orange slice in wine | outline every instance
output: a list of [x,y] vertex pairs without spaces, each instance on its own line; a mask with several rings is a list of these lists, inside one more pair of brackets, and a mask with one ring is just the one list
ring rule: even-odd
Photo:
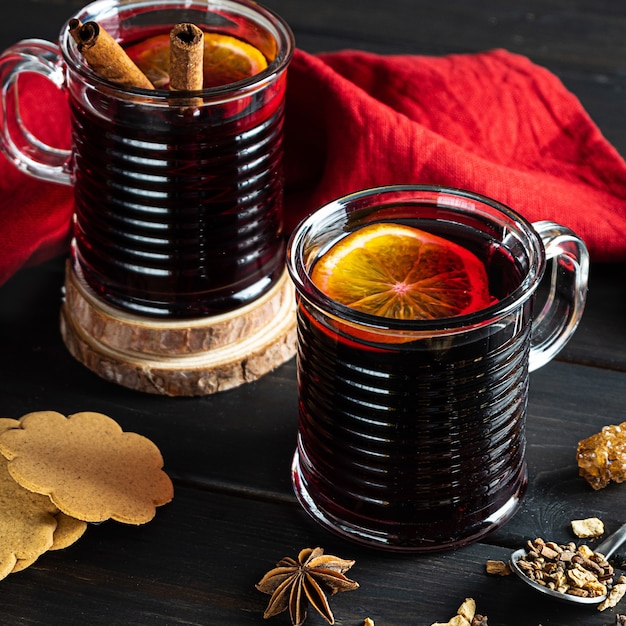
[[[203,71],[204,75],[203,87],[207,88],[225,85],[253,76],[267,67],[267,61],[261,52],[253,46],[235,37],[214,33],[204,32],[204,43]],[[127,54],[151,81],[156,89],[167,89],[169,85],[170,41],[169,34],[160,34],[146,39],[126,48]]]
[[464,315],[486,307],[491,303],[486,272],[483,263],[469,250],[444,238],[407,226],[391,223],[377,223],[364,226],[343,238],[319,259],[312,269],[311,279],[320,290],[333,299],[356,310],[377,316],[407,320],[430,320]]

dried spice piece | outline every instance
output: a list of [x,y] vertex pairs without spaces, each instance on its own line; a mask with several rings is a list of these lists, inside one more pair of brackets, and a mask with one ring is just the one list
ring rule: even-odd
[[519,567],[530,579],[547,588],[558,592],[583,597],[598,597],[606,594],[613,580],[613,568],[602,554],[595,552],[585,545],[577,547],[573,542],[562,545],[551,542],[545,542],[541,537],[527,543],[527,554],[518,561]]
[[512,574],[512,571],[508,564],[502,561],[496,560],[487,560],[486,565],[486,573],[492,575],[506,576]]
[[580,538],[596,538],[601,536],[604,532],[604,524],[599,518],[594,517],[581,520],[571,520],[571,526],[573,531],[576,536]]
[[125,88],[138,87],[150,90],[155,89],[151,82],[128,56],[120,44],[101,26],[95,22],[83,23],[74,18],[69,21],[68,26],[71,35],[89,66],[101,77]]
[[275,616],[288,608],[293,626],[300,626],[305,622],[309,602],[330,625],[334,624],[334,617],[330,608],[327,597],[339,592],[354,590],[359,587],[358,583],[347,578],[344,573],[354,565],[355,561],[342,559],[331,555],[324,555],[322,548],[318,547],[314,549],[307,548],[300,551],[296,560],[290,557],[283,557],[256,585],[257,590],[272,595],[264,614],[265,619]]
[[615,619],[615,625],[618,626],[626,626],[626,615],[618,614],[616,614]]
[[604,426],[600,432],[578,443],[577,456],[577,461],[579,468],[579,473],[590,485],[595,491],[605,487],[611,481],[620,483],[626,480],[626,421],[618,425]]
[[608,608],[612,608],[616,606],[626,593],[626,577],[622,575],[618,579],[616,583],[612,588],[607,597],[598,607],[599,612]]
[[194,24],[186,23],[176,24],[170,33],[170,90],[201,90],[203,85],[204,32]]
[[430,626],[487,626],[487,618],[484,616],[476,614],[476,601],[472,598],[466,598],[459,608],[456,615],[447,622],[445,623],[435,622]]

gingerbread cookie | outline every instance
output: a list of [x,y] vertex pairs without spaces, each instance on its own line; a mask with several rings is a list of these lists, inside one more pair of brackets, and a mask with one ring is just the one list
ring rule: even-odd
[[[59,511],[55,515],[57,523],[56,529],[53,534],[53,543],[47,550],[59,550],[70,546],[82,536],[86,530],[87,526],[86,522],[72,518]],[[14,573],[24,570],[31,565],[38,559],[40,555],[29,558],[22,558],[18,559],[12,571]]]
[[[11,573],[19,562],[31,563],[52,546],[54,532],[57,526],[56,514],[58,510],[48,497],[28,491],[15,482],[8,471],[8,465],[5,459],[0,459],[0,579]],[[20,422],[12,419],[0,418],[0,434],[5,434],[10,430],[19,428]]]
[[0,433],[0,452],[8,461],[8,472],[12,479],[27,490],[48,497],[59,510],[72,518],[88,522],[98,522],[111,519],[130,524],[144,524],[155,516],[155,508],[170,501],[174,495],[172,482],[163,470],[163,459],[159,450],[150,440],[136,433],[126,432],[111,418],[100,413],[82,412],[66,417],[55,411],[41,411],[25,415],[19,421],[19,426]]

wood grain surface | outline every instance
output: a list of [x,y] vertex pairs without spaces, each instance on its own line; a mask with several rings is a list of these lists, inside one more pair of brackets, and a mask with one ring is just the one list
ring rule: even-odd
[[[203,398],[171,398],[144,394],[106,382],[76,362],[65,349],[58,329],[65,259],[23,270],[0,289],[0,416],[17,418],[30,411],[50,409],[69,414],[86,410],[103,412],[115,418],[124,428],[148,436],[160,447],[176,490],[173,503],[159,509],[155,521],[138,529],[110,522],[90,526],[84,537],[68,549],[43,555],[33,566],[0,582],[0,624],[133,625],[232,625],[289,624],[286,614],[265,622],[261,616],[268,598],[253,586],[278,559],[315,545],[356,562],[350,573],[361,589],[331,599],[337,625],[360,626],[368,615],[379,626],[424,626],[449,620],[465,597],[472,596],[492,626],[611,626],[618,612],[626,613],[626,602],[602,613],[590,608],[573,607],[540,598],[513,577],[493,578],[483,572],[486,559],[504,559],[527,538],[538,536],[564,543],[570,539],[569,520],[597,514],[611,532],[626,520],[626,485],[613,485],[594,493],[578,475],[575,459],[576,443],[607,424],[626,421],[626,266],[592,265],[588,305],[575,337],[555,361],[532,374],[528,419],[529,489],[523,505],[511,522],[486,540],[463,549],[426,556],[399,556],[362,548],[330,535],[310,520],[295,502],[289,474],[297,427],[296,371],[293,359],[261,379],[236,389]],[[613,0],[520,0],[479,2],[414,0],[267,0],[266,5],[282,14],[293,27],[298,45],[309,52],[353,48],[382,53],[442,54],[502,47],[525,55],[554,71],[581,100],[598,125],[622,154],[626,154],[626,4]],[[25,37],[55,38],[62,24],[84,3],[73,0],[22,0],[1,5],[0,49]],[[321,618],[311,613],[306,625],[326,624]]]

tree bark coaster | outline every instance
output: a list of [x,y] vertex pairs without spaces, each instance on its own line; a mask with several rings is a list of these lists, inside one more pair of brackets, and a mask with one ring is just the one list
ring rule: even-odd
[[192,319],[171,321],[140,317],[112,307],[98,297],[69,263],[66,268],[65,297],[61,310],[61,333],[67,349],[78,361],[103,378],[129,388],[150,393],[173,396],[202,396],[233,388],[258,379],[294,356],[296,348],[296,314],[295,291],[286,271],[269,292],[249,305],[225,314]]

